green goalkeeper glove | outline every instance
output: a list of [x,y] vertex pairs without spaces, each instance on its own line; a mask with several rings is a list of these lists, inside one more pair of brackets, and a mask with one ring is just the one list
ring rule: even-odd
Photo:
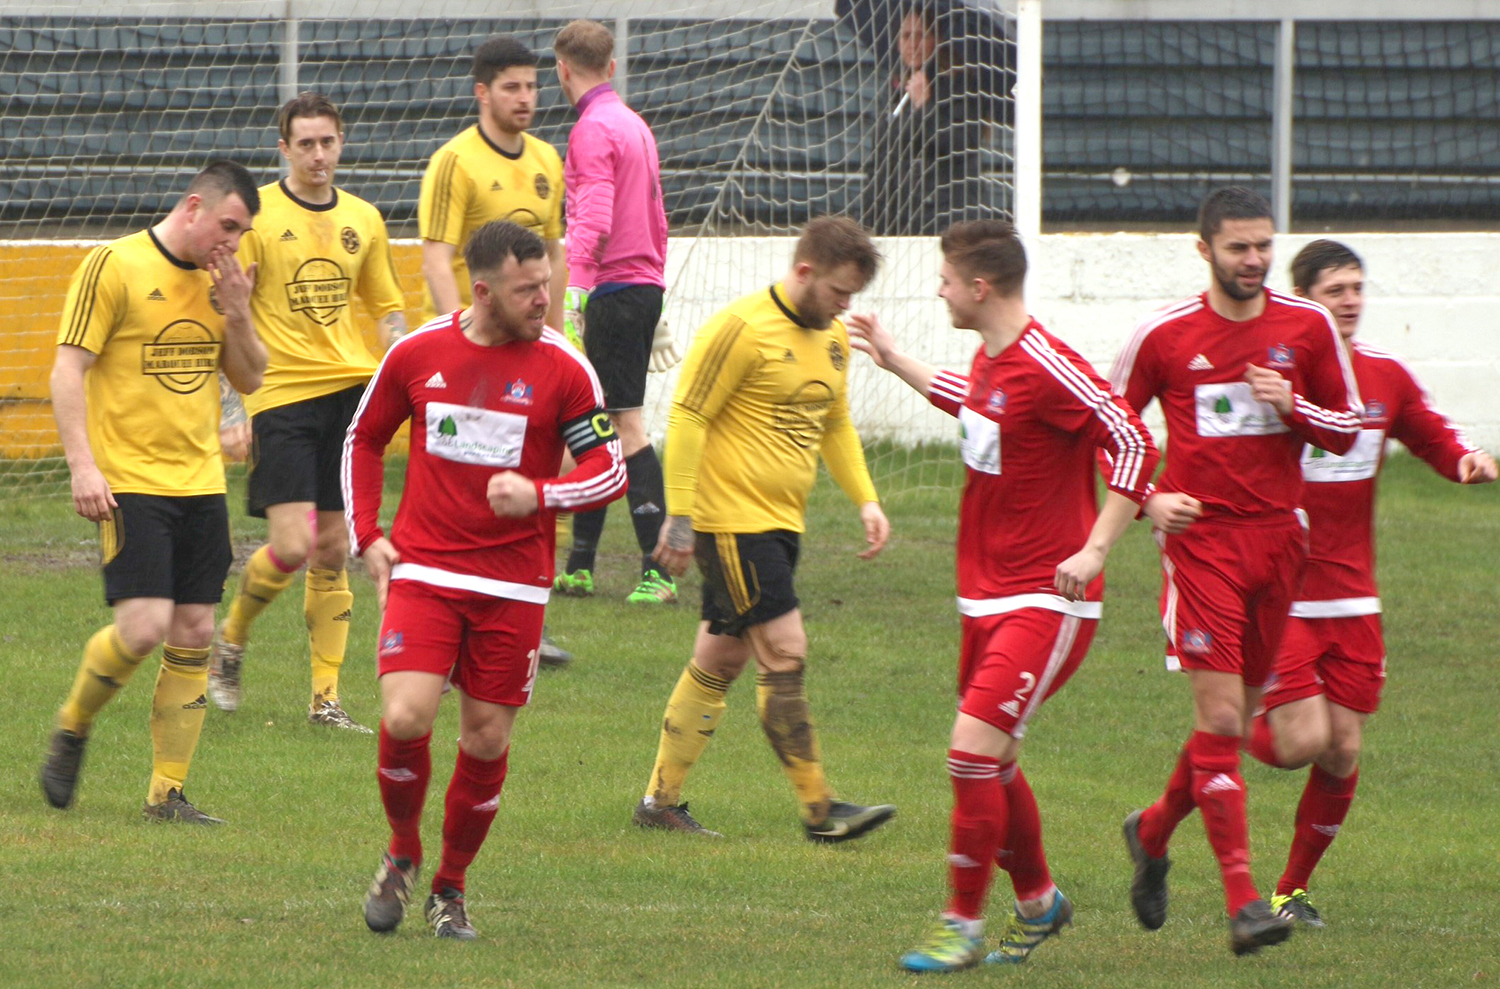
[[589,294],[587,290],[574,286],[567,286],[564,296],[564,317],[562,330],[567,338],[580,352],[584,350],[583,341],[585,330],[584,314],[587,306]]

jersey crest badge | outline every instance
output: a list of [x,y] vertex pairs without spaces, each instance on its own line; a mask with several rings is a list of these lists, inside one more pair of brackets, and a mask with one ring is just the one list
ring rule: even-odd
[[1268,368],[1291,368],[1295,366],[1292,350],[1283,344],[1277,344],[1268,349]]
[[1384,420],[1386,416],[1386,409],[1382,402],[1375,400],[1370,400],[1364,404],[1362,420],[1367,423],[1378,423]]
[[1181,648],[1183,652],[1198,655],[1206,654],[1210,651],[1212,639],[1210,634],[1198,629],[1190,629],[1182,633]]
[[505,402],[514,404],[529,405],[533,404],[533,389],[531,385],[527,384],[521,379],[506,382],[503,398]]
[[217,286],[211,285],[209,289],[208,297],[211,308],[219,315],[224,315],[225,311],[217,293]]
[[986,402],[986,407],[991,411],[997,413],[1005,413],[1008,400],[1006,394],[1002,389],[996,388],[991,393]]
[[544,173],[536,173],[534,180],[534,187],[537,197],[543,199],[547,199],[550,195],[550,184]]
[[357,232],[351,226],[345,226],[341,232],[340,243],[349,255],[357,253],[361,245],[361,241]]
[[843,349],[837,340],[831,340],[829,343],[829,359],[835,371],[843,371],[846,364],[846,355]]

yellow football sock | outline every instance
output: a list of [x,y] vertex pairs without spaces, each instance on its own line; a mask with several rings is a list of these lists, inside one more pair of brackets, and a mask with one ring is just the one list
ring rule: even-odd
[[163,650],[163,658],[155,689],[151,725],[153,744],[153,771],[147,798],[149,804],[159,804],[166,801],[170,788],[182,788],[200,735],[206,711],[206,693],[210,648],[191,649],[167,644]]
[[329,700],[338,701],[339,669],[345,657],[350,626],[353,595],[349,590],[346,570],[308,568],[305,581],[304,611],[309,634],[311,662],[312,704],[314,708]]
[[285,572],[273,562],[270,545],[263,545],[254,553],[246,564],[238,591],[232,600],[221,632],[225,640],[236,645],[244,645],[248,638],[250,624],[277,596],[291,584],[295,572]]
[[82,659],[74,684],[57,717],[57,727],[81,735],[87,735],[97,714],[131,677],[145,657],[133,655],[125,647],[113,624],[96,631],[85,646]]
[[802,670],[784,673],[758,673],[757,678],[757,708],[765,734],[780,760],[801,804],[801,815],[805,823],[818,824],[826,820],[832,795],[824,775],[818,741],[811,719],[805,691]]
[[685,778],[708,744],[726,708],[725,697],[730,681],[705,671],[690,660],[678,681],[669,699],[664,715],[658,752],[647,792],[659,806],[677,805]]
[[573,527],[572,522],[573,516],[571,512],[559,512],[556,517],[555,524],[555,533],[556,545],[565,547],[571,545]]

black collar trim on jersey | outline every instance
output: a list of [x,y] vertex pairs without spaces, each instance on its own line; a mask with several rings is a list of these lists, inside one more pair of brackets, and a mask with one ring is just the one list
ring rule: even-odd
[[513,153],[508,152],[491,140],[480,125],[476,124],[476,129],[481,137],[488,146],[507,160],[515,161],[520,159],[525,152],[525,134],[522,135],[522,148],[520,151]]
[[177,267],[186,270],[197,270],[197,266],[187,261],[178,258],[169,251],[159,239],[152,228],[148,228],[147,231],[153,244],[168,261]]
[[284,177],[277,182],[279,186],[285,195],[297,205],[307,210],[315,212],[324,212],[334,209],[338,203],[338,192],[336,188],[332,190],[333,196],[327,204],[315,204],[302,200],[291,191]]
[[768,290],[773,301],[785,316],[795,324],[800,327],[808,329],[813,329],[785,304],[776,290],[774,283]]

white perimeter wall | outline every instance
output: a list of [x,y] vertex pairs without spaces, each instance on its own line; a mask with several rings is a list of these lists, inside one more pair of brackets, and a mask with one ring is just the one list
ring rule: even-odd
[[[1403,355],[1441,408],[1481,446],[1500,450],[1500,288],[1495,271],[1500,258],[1500,234],[1354,234],[1337,236],[1365,259],[1367,301],[1360,337]],[[1032,315],[1090,359],[1103,375],[1138,321],[1149,312],[1206,288],[1207,266],[1197,257],[1193,234],[1048,234],[1031,247],[1027,295]],[[731,299],[768,283],[784,271],[794,242],[787,238],[672,239],[668,253],[669,313],[676,338],[685,346],[692,330]],[[978,337],[951,329],[935,292],[939,254],[935,240],[901,238],[880,241],[888,260],[875,284],[855,300],[854,310],[876,309],[911,352],[939,365],[966,370]],[[955,422],[932,409],[856,354],[850,398],[863,435],[912,439],[954,439]],[[676,372],[652,376],[647,402],[648,426],[660,437]],[[1289,262],[1299,248],[1317,235],[1279,235],[1271,286],[1290,291]],[[1159,430],[1160,416],[1147,417]]]

